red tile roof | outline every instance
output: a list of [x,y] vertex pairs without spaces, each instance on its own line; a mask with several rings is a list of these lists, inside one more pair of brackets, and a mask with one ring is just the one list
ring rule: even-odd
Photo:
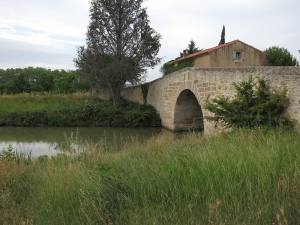
[[182,61],[188,59],[199,57],[210,53],[222,48],[226,47],[235,43],[239,42],[245,45],[258,51],[262,52],[262,51],[254,47],[243,42],[239,40],[236,40],[229,42],[222,45],[216,46],[208,49],[202,50],[199,51],[188,55],[180,58],[173,61],[174,63]]

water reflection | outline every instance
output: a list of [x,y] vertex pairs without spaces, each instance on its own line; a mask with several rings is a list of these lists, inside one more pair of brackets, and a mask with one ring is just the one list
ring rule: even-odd
[[172,135],[172,133],[162,129],[132,129],[110,128],[14,128],[2,127],[0,130],[0,151],[9,146],[12,146],[14,150],[20,153],[30,154],[34,157],[45,155],[52,156],[66,150],[73,152],[76,152],[83,149],[90,144],[99,146],[99,149],[116,150],[120,150],[123,146],[132,142],[143,142],[153,137],[160,135]]
[[0,144],[0,151],[8,148],[8,146],[10,146],[16,151],[19,153],[23,153],[26,155],[30,155],[34,157],[37,157],[41,155],[45,155],[52,156],[56,154],[57,154],[57,149],[56,144],[51,143],[35,142],[28,143],[24,142],[11,142],[13,141],[5,142],[1,141]]

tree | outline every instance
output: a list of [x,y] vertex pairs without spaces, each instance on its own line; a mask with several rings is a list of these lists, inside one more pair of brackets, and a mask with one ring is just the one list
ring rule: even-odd
[[221,35],[221,39],[219,43],[219,45],[221,45],[225,44],[226,40],[225,39],[226,32],[225,29],[225,25],[223,25],[223,27]]
[[296,59],[287,49],[278,47],[270,47],[270,48],[266,50],[266,57],[268,65],[273,66],[295,66],[299,65],[298,61]]
[[269,84],[266,80],[260,78],[254,79],[250,78],[248,81],[244,81],[234,84],[237,94],[233,99],[222,97],[215,98],[207,103],[206,108],[215,115],[207,119],[217,122],[216,123],[220,122],[224,124],[228,127],[244,127],[269,126],[274,127],[285,124],[289,124],[288,120],[283,115],[289,103],[286,91],[272,90]]
[[12,94],[38,92],[46,92],[65,93],[69,93],[79,91],[87,91],[91,88],[89,85],[81,80],[78,71],[52,70],[47,69],[43,68],[37,68],[29,67],[22,69],[12,69],[0,70],[0,94]]
[[110,92],[114,102],[117,103],[121,97],[121,90],[127,82],[133,83],[137,83],[141,81],[148,67],[154,67],[161,60],[157,57],[160,47],[160,41],[161,37],[154,29],[150,27],[148,16],[145,8],[141,7],[144,0],[92,0],[90,11],[90,23],[88,29],[86,47],[83,46],[78,49],[78,56],[75,62],[81,73],[85,77],[89,80],[94,83],[94,86],[106,89]]
[[188,46],[188,50],[187,48],[188,54],[190,54],[194,53],[198,51],[198,47],[197,49],[195,41],[191,40]]

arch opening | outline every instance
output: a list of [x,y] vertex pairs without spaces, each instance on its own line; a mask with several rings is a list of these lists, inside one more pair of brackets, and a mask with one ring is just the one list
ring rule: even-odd
[[174,126],[174,130],[177,132],[191,131],[200,132],[204,132],[204,124],[203,113],[200,105],[196,97],[193,92],[187,89],[180,93],[179,97],[177,98],[176,107],[175,105]]

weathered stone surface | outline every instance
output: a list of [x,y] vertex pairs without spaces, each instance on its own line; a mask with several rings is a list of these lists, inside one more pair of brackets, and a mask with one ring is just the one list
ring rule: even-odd
[[[205,108],[206,101],[210,98],[222,95],[230,97],[234,95],[234,88],[232,84],[237,81],[246,80],[251,76],[257,76],[264,77],[271,82],[271,86],[278,88],[286,88],[287,90],[290,101],[290,105],[286,113],[289,118],[294,121],[299,128],[300,126],[300,67],[248,67],[246,68],[210,68],[206,69],[192,68],[185,69],[174,73],[157,80],[149,83],[148,99],[148,103],[155,107],[160,114],[163,126],[172,130],[176,129],[175,117],[176,113],[176,104],[181,93],[186,90],[191,91],[195,96],[202,110],[203,116],[204,118],[210,115],[210,114]],[[131,101],[142,103],[144,102],[142,91],[140,86],[123,89],[122,96]],[[217,131],[213,123],[206,120],[204,122],[204,129],[205,133],[211,133]],[[193,105],[190,110],[194,110]]]

